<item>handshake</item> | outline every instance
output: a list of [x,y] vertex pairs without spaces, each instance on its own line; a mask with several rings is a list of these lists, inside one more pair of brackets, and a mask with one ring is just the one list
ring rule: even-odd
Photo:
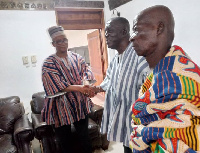
[[90,97],[90,98],[94,97],[97,93],[102,92],[103,92],[103,89],[99,86],[87,85],[83,85],[80,92],[84,94],[86,96]]

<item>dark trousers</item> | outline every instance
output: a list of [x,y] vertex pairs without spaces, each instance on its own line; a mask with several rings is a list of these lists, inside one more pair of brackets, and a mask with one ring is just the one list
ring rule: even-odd
[[132,153],[132,150],[128,147],[124,146],[124,153]]
[[[81,143],[81,146],[77,146],[77,147],[81,147],[84,153],[92,153],[92,149],[91,144],[89,137],[88,130],[88,117],[87,115],[85,119],[81,119],[80,121],[73,123],[79,138]],[[71,131],[71,125],[66,125],[56,128],[55,129],[55,133],[56,135],[59,139],[61,145],[62,151],[62,153],[74,153],[72,149],[72,146],[74,146],[74,144],[72,144],[71,137],[72,136]]]

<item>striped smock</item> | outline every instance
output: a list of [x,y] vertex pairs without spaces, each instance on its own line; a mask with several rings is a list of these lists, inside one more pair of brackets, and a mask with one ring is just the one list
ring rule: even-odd
[[83,79],[89,79],[93,80],[94,77],[90,69],[83,58],[79,55],[75,53],[68,51],[68,54],[66,58],[61,58],[54,54],[48,57],[44,62],[42,68],[42,78],[44,89],[46,94],[45,103],[44,107],[42,111],[42,120],[49,124],[53,124],[57,127],[65,125],[70,125],[70,124],[85,118],[85,116],[90,112],[92,105],[90,98],[86,97],[80,92],[68,92],[64,94],[58,95],[58,93],[62,90],[66,88],[70,85],[81,85]]
[[107,133],[107,137],[109,141],[113,141],[122,142],[125,146],[129,147],[130,135],[132,131],[131,122],[131,113],[132,115],[131,107],[133,103],[138,97],[139,90],[144,81],[149,70],[148,64],[143,57],[139,57],[133,49],[132,44],[130,44],[123,53],[122,55],[117,54],[113,59],[110,64],[107,71],[106,77],[100,86],[106,91],[106,100],[105,100],[103,116],[101,128],[101,133]]

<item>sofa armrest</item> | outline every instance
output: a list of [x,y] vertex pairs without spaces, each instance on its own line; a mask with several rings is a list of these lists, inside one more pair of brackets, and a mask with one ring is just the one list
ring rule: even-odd
[[40,140],[44,137],[49,136],[50,138],[53,134],[53,127],[51,125],[47,125],[45,121],[44,123],[41,119],[41,114],[36,114],[32,113],[31,115],[33,127],[34,127],[35,137],[39,140]]
[[29,120],[28,121],[28,116],[25,114],[15,122],[14,129],[14,140],[16,145],[18,149],[18,152],[29,153],[31,153],[31,150],[30,141],[32,141],[34,137],[33,129],[31,124]]
[[36,129],[40,127],[46,126],[47,125],[45,121],[44,123],[41,118],[41,114],[35,114],[33,113],[31,114],[32,122],[34,129]]
[[89,115],[90,118],[94,121],[100,126],[102,119],[103,112],[104,108],[101,106],[94,104],[94,105],[91,110],[91,113]]
[[[31,122],[29,120],[27,115],[25,114],[23,115],[22,116],[22,117],[18,119],[15,123],[14,128],[14,136],[15,136],[21,133],[22,132],[28,131],[32,133],[33,134],[33,128]],[[30,140],[32,140],[31,137]],[[33,139],[33,135],[32,136]]]

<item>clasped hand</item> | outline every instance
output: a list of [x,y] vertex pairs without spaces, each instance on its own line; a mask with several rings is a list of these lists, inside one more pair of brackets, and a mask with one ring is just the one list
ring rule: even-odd
[[90,98],[94,97],[97,93],[96,91],[96,89],[97,91],[96,86],[90,85],[83,85],[82,87],[82,91],[81,92],[86,96],[90,97]]

